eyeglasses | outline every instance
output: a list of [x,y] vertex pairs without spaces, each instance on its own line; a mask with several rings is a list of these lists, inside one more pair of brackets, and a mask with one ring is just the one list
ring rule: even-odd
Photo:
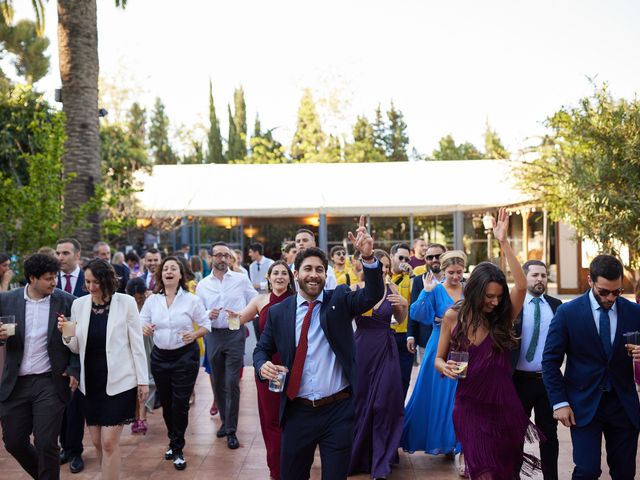
[[426,255],[426,259],[429,260],[439,260],[441,254],[438,254],[434,255]]
[[624,291],[624,288],[620,288],[613,290],[611,290],[603,289],[594,284],[594,286],[596,289],[599,296],[606,297],[612,295],[616,297],[620,296]]
[[399,261],[403,262],[407,261],[407,263],[410,259],[410,257],[401,255],[398,255],[397,257]]
[[342,251],[338,251],[334,253],[334,255],[345,256],[346,256],[346,252]]
[[215,258],[219,258],[217,259],[224,258],[230,258],[231,256],[230,254],[226,253],[218,253],[211,255]]

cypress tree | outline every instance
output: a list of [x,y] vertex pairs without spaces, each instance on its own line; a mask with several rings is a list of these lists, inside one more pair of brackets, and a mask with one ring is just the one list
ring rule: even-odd
[[210,127],[208,133],[208,149],[206,157],[206,163],[225,163],[225,159],[222,150],[222,140],[220,130],[220,125],[218,120],[216,114],[212,92],[212,84],[210,79],[209,86],[209,113]]

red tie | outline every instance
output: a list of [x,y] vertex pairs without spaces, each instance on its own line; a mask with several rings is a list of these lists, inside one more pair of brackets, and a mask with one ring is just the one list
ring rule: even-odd
[[308,309],[303,320],[301,331],[298,344],[296,351],[286,394],[289,399],[293,400],[297,396],[300,386],[303,369],[308,347],[308,340],[307,336],[311,321],[312,313],[317,301],[308,303]]
[[155,279],[155,275],[153,275],[150,273],[148,274],[152,275],[149,284],[149,290],[153,291],[155,288],[156,283]]
[[66,285],[65,283],[64,291],[71,294],[72,292],[71,279],[70,281],[71,275],[69,274],[65,274],[64,276],[66,280]]

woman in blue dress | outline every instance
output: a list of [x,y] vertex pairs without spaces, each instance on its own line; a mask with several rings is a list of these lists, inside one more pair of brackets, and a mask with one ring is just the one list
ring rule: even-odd
[[442,318],[447,309],[463,297],[463,275],[467,256],[461,251],[450,251],[443,254],[440,259],[445,278],[443,283],[439,283],[432,273],[426,272],[424,280],[424,289],[416,301],[410,306],[410,315],[413,320],[428,324],[433,323],[433,331],[426,346],[419,373],[411,396],[405,408],[404,425],[401,446],[407,452],[423,451],[430,454],[452,454],[459,452],[453,426],[452,413],[457,382],[441,375],[434,368]]

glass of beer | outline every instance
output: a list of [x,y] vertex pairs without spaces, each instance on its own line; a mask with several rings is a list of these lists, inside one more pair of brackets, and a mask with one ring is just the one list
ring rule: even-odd
[[6,316],[0,316],[0,324],[6,333],[8,337],[10,336],[14,336],[16,331],[15,315],[8,315]]
[[469,356],[468,352],[464,351],[453,351],[449,353],[448,360],[453,360],[457,365],[455,372],[459,379],[463,379],[467,377],[467,371]]
[[62,334],[63,336],[68,338],[73,337],[76,335],[76,323],[73,319],[68,319],[63,322],[62,327]]
[[227,310],[227,313],[228,325],[229,330],[239,330],[240,328],[240,317],[239,313],[233,312],[231,312]]
[[276,378],[269,381],[269,390],[273,392],[279,393],[283,391],[287,373],[286,371],[279,371]]

